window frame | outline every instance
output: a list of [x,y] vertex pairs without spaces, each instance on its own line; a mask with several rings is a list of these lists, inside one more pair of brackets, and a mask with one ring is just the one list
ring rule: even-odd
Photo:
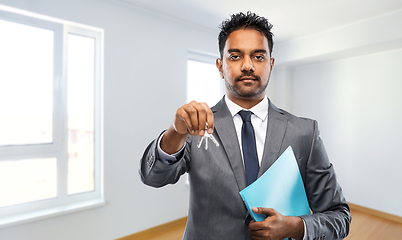
[[[57,158],[57,198],[48,199],[8,206],[0,207],[0,228],[11,226],[27,222],[77,211],[105,205],[103,186],[103,59],[104,33],[103,29],[87,26],[57,19],[21,10],[0,5],[0,19],[3,20],[46,29],[54,31],[54,56],[53,89],[53,143],[7,146],[0,146],[0,161],[11,160],[45,158]],[[68,77],[67,72],[67,58],[68,38],[69,34],[93,38],[95,42],[94,94],[94,191],[68,195],[67,190],[68,148],[67,103],[68,105],[67,92]]]
[[53,83],[53,125],[52,129],[53,139],[52,143],[17,145],[0,146],[0,161],[3,156],[18,154],[26,156],[30,158],[37,158],[38,154],[45,152],[51,152],[60,151],[61,147],[62,137],[61,126],[62,128],[62,109],[57,106],[61,104],[60,94],[57,94],[57,88],[59,85],[61,80],[63,67],[63,37],[63,25],[59,23],[45,20],[24,15],[17,14],[10,12],[4,11],[0,9],[0,19],[2,20],[35,27],[53,31],[54,33],[54,52]]

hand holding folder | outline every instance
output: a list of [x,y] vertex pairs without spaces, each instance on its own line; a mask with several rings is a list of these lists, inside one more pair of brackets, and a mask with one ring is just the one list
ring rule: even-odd
[[297,216],[311,214],[304,186],[296,160],[291,146],[289,146],[282,154],[264,174],[254,182],[240,192],[240,193],[251,216],[256,221],[263,221],[266,217],[265,215],[257,214],[252,211],[252,207],[256,207],[273,208],[283,215],[290,216]]

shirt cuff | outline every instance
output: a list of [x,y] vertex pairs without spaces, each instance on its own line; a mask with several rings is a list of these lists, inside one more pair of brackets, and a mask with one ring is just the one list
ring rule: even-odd
[[163,133],[158,140],[157,147],[158,154],[159,156],[159,160],[163,163],[167,165],[170,165],[175,163],[180,159],[178,159],[181,155],[181,154],[184,150],[185,145],[177,152],[173,154],[169,154],[165,152],[161,149],[160,144],[162,138],[165,133]]
[[[302,240],[306,240],[307,238],[306,239],[307,234],[307,230],[306,225],[304,219],[301,220],[303,220],[304,230],[304,235]],[[293,238],[290,239],[295,240]]]

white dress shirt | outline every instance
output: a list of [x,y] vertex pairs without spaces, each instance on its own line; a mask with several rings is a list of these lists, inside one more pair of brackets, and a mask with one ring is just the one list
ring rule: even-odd
[[242,153],[241,131],[243,123],[241,116],[237,113],[242,110],[250,111],[254,114],[251,115],[251,122],[253,126],[255,134],[257,154],[260,166],[261,164],[264,149],[264,145],[266,136],[267,125],[268,115],[268,100],[266,97],[259,103],[255,106],[250,109],[245,109],[233,102],[225,95],[225,100],[228,108],[231,113],[237,134],[240,148]]

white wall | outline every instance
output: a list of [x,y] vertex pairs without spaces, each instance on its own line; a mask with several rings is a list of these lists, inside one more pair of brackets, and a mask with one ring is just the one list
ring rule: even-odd
[[186,66],[187,50],[190,49],[217,54],[217,33],[160,16],[111,0],[0,0],[0,4],[66,20],[105,29],[104,126],[104,167],[106,206],[76,213],[0,229],[0,240],[53,240],[90,239],[105,240],[116,239],[167,222],[186,216],[188,208],[188,187],[183,180],[177,184],[159,189],[153,189],[142,184],[138,172],[139,160],[148,143],[171,124],[176,109],[186,102]]
[[402,146],[402,81],[400,72],[402,60],[402,49],[393,51],[379,53],[331,62],[296,68],[292,72],[293,113],[317,119],[320,124],[321,136],[325,143],[330,158],[334,165],[347,200],[350,202],[396,215],[402,216],[402,180],[400,176],[402,169],[402,156],[400,150]]
[[286,109],[297,115],[312,118],[318,120],[323,140],[330,158],[334,165],[346,198],[349,202],[392,214],[402,216],[402,179],[400,175],[402,168],[402,157],[400,150],[402,143],[402,93],[402,79],[400,71],[402,64],[402,30],[395,28],[397,22],[402,22],[402,11],[397,11],[386,15],[333,30],[280,44],[273,49],[277,65],[273,72],[268,94],[278,106]]

